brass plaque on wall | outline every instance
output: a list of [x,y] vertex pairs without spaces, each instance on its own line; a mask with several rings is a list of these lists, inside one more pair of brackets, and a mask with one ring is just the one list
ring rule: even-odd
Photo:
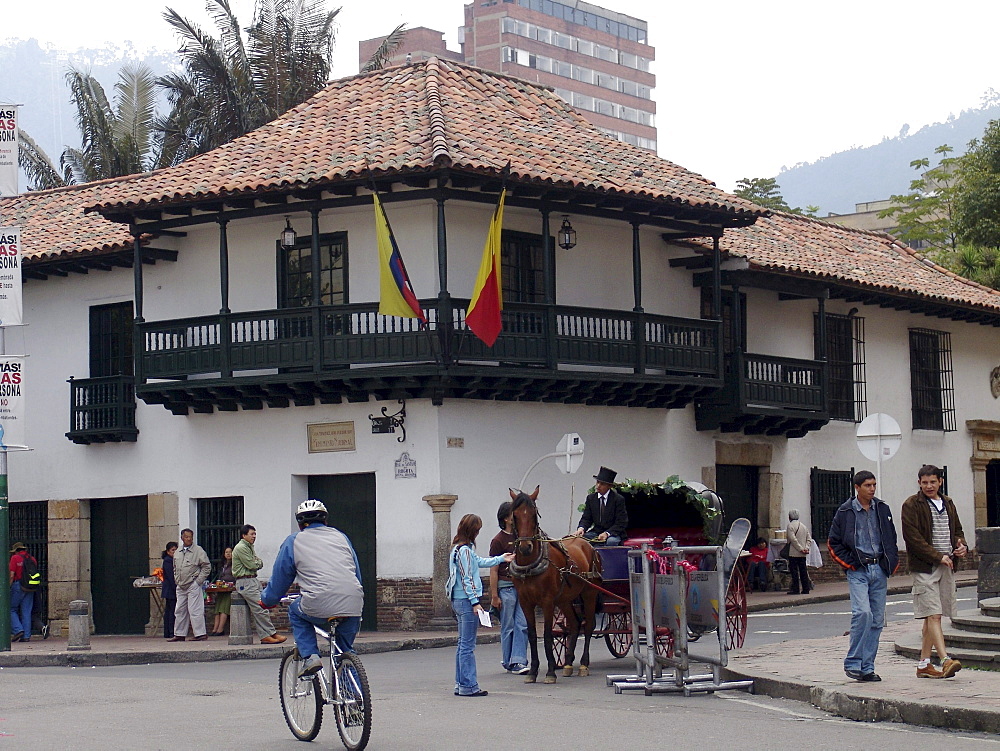
[[316,423],[307,425],[308,449],[309,453],[356,451],[354,421],[344,421],[342,422]]

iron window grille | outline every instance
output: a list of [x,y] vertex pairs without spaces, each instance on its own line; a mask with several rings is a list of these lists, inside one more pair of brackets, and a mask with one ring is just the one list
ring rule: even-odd
[[841,504],[854,495],[853,479],[854,468],[848,471],[838,470],[829,470],[812,467],[810,473],[810,508],[811,530],[813,538],[820,541],[827,540],[834,515]]
[[198,520],[196,541],[206,552],[212,564],[212,578],[217,578],[222,567],[223,553],[227,547],[231,548],[241,539],[239,531],[244,523],[244,500],[242,496],[197,498],[197,516]]
[[951,340],[948,332],[924,329],[909,329],[912,414],[912,428],[950,432],[956,431]]
[[[9,515],[10,543],[22,542],[27,546],[29,554],[36,558],[41,576],[42,588],[47,587],[48,581],[47,571],[48,567],[47,554],[48,550],[47,501],[19,502],[9,503]],[[34,611],[44,623],[47,618],[47,597],[36,594],[34,601]]]
[[[846,315],[826,314],[826,357],[828,365],[828,407],[831,419],[858,422],[862,421],[867,414],[866,385],[866,367],[864,317]],[[814,327],[815,357],[820,360],[823,353],[819,339],[819,315],[814,314]]]

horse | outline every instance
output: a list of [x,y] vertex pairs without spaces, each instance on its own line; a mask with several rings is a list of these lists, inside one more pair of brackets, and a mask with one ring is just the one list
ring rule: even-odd
[[[548,667],[544,683],[556,683],[556,664],[553,646],[553,624],[555,607],[559,608],[566,620],[568,631],[566,658],[563,675],[572,676],[577,638],[582,627],[585,641],[579,669],[579,676],[589,676],[589,646],[594,627],[598,590],[586,582],[601,582],[601,562],[590,543],[577,536],[551,541],[538,526],[539,513],[536,503],[539,490],[537,486],[532,494],[510,490],[513,506],[515,559],[510,564],[510,574],[527,622],[532,661],[524,683],[536,683],[539,669],[535,607],[541,607],[544,617],[544,643]],[[578,616],[573,602],[580,597],[583,603],[582,619]]]

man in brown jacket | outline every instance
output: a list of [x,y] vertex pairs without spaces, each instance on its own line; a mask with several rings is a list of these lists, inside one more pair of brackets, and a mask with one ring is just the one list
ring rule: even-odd
[[[963,530],[954,504],[951,499],[941,494],[942,470],[933,465],[924,465],[918,472],[920,492],[906,499],[902,507],[902,531],[907,550],[909,565],[913,578],[914,617],[923,620],[921,659],[916,672],[918,677],[931,678],[950,678],[962,668],[960,662],[948,657],[941,624],[942,615],[954,616],[956,604],[956,587],[954,577],[954,558],[964,557],[967,552]],[[932,649],[936,650],[942,666],[938,668],[930,663]]]

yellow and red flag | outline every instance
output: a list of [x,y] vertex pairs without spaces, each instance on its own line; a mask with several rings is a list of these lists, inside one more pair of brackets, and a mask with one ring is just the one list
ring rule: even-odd
[[466,314],[466,324],[473,333],[489,347],[494,344],[502,328],[501,313],[503,306],[501,284],[501,239],[506,186],[501,192],[491,220],[488,234],[471,301]]
[[426,324],[426,319],[414,292],[399,250],[378,194],[374,192],[375,219],[380,271],[380,289],[379,314],[419,319],[422,324]]

